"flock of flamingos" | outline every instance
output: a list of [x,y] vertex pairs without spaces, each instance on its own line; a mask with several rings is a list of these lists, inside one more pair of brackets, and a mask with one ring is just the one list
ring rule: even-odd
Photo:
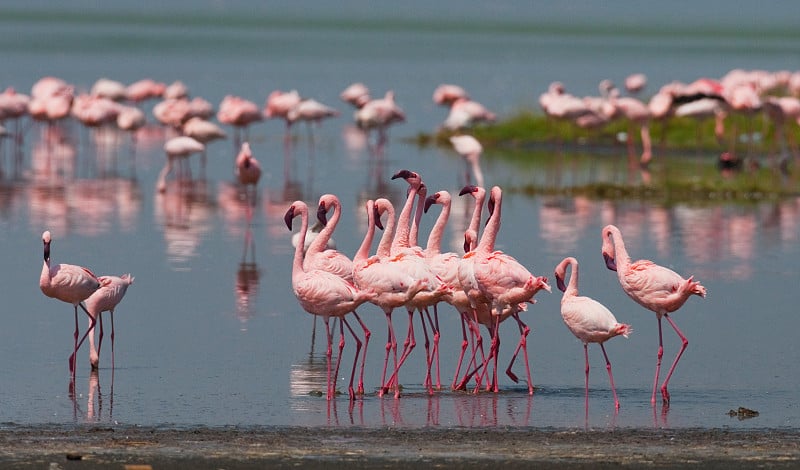
[[[460,315],[463,339],[451,388],[498,391],[499,324],[510,317],[519,327],[520,336],[506,374],[517,383],[512,367],[520,352],[524,359],[529,394],[534,392],[525,340],[530,330],[520,317],[540,290],[552,291],[546,277],[535,275],[510,255],[493,247],[501,225],[502,192],[500,187],[483,188],[482,183],[464,186],[459,195],[475,198],[473,214],[464,235],[464,254],[441,251],[441,241],[450,211],[451,195],[445,190],[430,194],[419,173],[403,169],[391,177],[408,182],[407,200],[397,214],[388,199],[379,198],[366,202],[367,231],[353,259],[328,246],[342,211],[338,197],[325,193],[314,208],[296,200],[287,209],[284,220],[291,231],[297,217],[301,218],[292,267],[292,287],[302,309],[325,320],[327,337],[328,374],[326,399],[334,399],[346,328],[355,339],[356,347],[348,390],[351,402],[364,393],[364,368],[370,332],[355,310],[366,302],[377,306],[386,314],[387,340],[379,394],[401,395],[400,370],[416,345],[414,321],[418,313],[425,339],[427,373],[423,384],[431,394],[440,387],[438,306],[449,303]],[[166,165],[159,176],[157,190],[166,191],[165,182],[176,165],[184,172],[188,155],[205,152],[207,143],[227,136],[222,127],[210,121],[214,108],[202,98],[189,99],[185,86],[178,81],[169,86],[147,79],[128,86],[108,80],[99,80],[89,93],[74,96],[74,87],[59,79],[47,76],[33,86],[30,98],[9,88],[0,97],[0,123],[28,116],[50,128],[70,115],[90,127],[114,126],[133,132],[147,122],[139,103],[153,98],[162,100],[152,109],[156,119],[180,134],[165,143]],[[602,255],[609,270],[616,272],[624,293],[657,316],[659,345],[651,402],[655,404],[663,352],[662,319],[666,319],[683,343],[659,388],[664,403],[669,404],[668,382],[689,342],[670,316],[694,294],[705,298],[706,290],[700,283],[647,260],[631,261],[619,229],[610,224],[602,229]],[[669,84],[657,92],[646,107],[648,120],[661,108],[674,115],[689,115],[685,106],[693,105],[699,116],[719,116],[732,110],[786,108],[782,116],[800,117],[800,103],[793,97],[770,98],[765,94],[779,88],[800,91],[798,74],[734,71],[721,80],[701,79],[691,84]],[[44,258],[39,285],[44,294],[73,305],[75,318],[74,347],[68,363],[74,378],[77,351],[88,335],[91,366],[96,369],[99,359],[94,347],[94,328],[98,322],[102,341],[102,312],[111,311],[113,349],[113,312],[134,280],[133,276],[95,276],[89,269],[76,265],[51,263],[52,234],[43,232]],[[270,93],[264,108],[236,96],[225,96],[216,114],[218,121],[236,130],[236,174],[241,185],[255,191],[261,172],[246,139],[247,126],[267,118],[284,118],[287,138],[294,122],[306,121],[311,125],[340,113],[335,109],[291,91]],[[578,293],[579,264],[575,258],[567,257],[554,268],[555,283],[562,292],[561,311],[566,326],[584,345],[586,361],[586,391],[588,400],[588,343],[598,343],[603,351],[616,409],[620,407],[604,342],[618,335],[628,336],[632,327],[619,322],[605,306]],[[376,133],[378,148],[385,143],[387,128],[406,119],[390,91],[380,99],[372,99],[366,86],[355,84],[342,91],[341,98],[355,107],[355,119],[360,128]],[[603,107],[613,105],[618,111],[633,107],[635,98],[619,97],[606,82],[602,87],[608,94],[598,107],[565,93],[562,85],[556,83],[541,97],[544,111],[556,119],[574,119],[579,123],[611,116]],[[463,131],[478,122],[493,120],[497,117],[456,85],[442,85],[434,92],[434,101],[451,108],[443,127]],[[420,244],[419,221],[436,204],[442,208],[424,247]],[[409,319],[408,330],[400,351],[391,316],[397,308],[405,308]],[[480,154],[480,144],[468,134],[452,137],[453,146],[464,156]],[[78,306],[90,317],[90,328],[79,339]],[[626,85],[632,95],[644,87],[644,76],[631,76]],[[340,336],[338,362],[333,366],[332,353],[337,320]],[[19,123],[13,132],[0,128],[19,142],[23,138]],[[375,253],[370,254],[377,228],[383,231]],[[489,333],[488,351],[483,347],[481,324]],[[361,338],[349,321],[353,317],[364,331]],[[315,232],[309,227],[314,216],[323,228]],[[480,221],[485,204],[489,219]],[[354,386],[359,360],[361,364],[358,383]],[[630,115],[631,122],[645,122]]]

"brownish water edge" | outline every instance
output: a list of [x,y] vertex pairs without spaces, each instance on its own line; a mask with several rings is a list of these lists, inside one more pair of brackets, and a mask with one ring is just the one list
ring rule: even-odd
[[504,428],[465,429],[440,427],[411,429],[389,428],[209,428],[167,429],[156,427],[100,427],[90,428],[16,427],[0,431],[0,468],[59,468],[63,469],[150,468],[238,469],[261,468],[408,468],[412,466],[474,468],[683,468],[690,466],[724,469],[768,467],[773,468],[797,468],[800,464],[800,431],[795,430],[653,429],[599,431]]

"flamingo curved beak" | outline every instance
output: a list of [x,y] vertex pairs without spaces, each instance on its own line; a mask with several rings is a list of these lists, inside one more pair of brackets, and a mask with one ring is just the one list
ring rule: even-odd
[[603,255],[606,265],[608,269],[613,271],[617,271],[615,260],[613,257],[604,252]]
[[326,208],[324,203],[319,205],[317,213],[317,218],[322,225],[325,226],[327,225],[327,208]]
[[460,196],[477,191],[477,186],[473,185],[466,185],[460,190],[459,195]]
[[287,226],[289,230],[292,230],[292,223],[295,215],[294,212],[294,206],[291,206],[287,211],[284,217],[284,221]]

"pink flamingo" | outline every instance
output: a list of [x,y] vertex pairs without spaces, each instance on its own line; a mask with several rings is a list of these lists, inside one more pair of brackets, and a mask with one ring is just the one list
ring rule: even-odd
[[[585,360],[585,378],[586,406],[588,410],[589,364],[588,355],[588,343],[599,343],[604,356],[614,399],[615,408],[619,409],[620,405],[615,388],[611,365],[604,347],[604,342],[620,334],[627,338],[632,331],[630,325],[619,323],[611,311],[603,305],[592,298],[578,295],[578,282],[579,272],[578,261],[573,257],[566,257],[555,267],[555,276],[558,288],[564,293],[561,302],[561,315],[568,329],[583,343]],[[564,282],[567,266],[572,266],[571,274],[568,286]]]
[[368,88],[362,83],[358,82],[352,84],[340,93],[340,99],[358,109],[362,108],[366,103],[370,101],[370,93]]
[[121,101],[126,99],[127,95],[127,87],[122,83],[118,81],[106,78],[100,78],[95,82],[91,88],[90,93],[92,96],[104,98],[114,101]]
[[624,84],[627,91],[631,94],[637,94],[643,90],[647,84],[647,78],[645,74],[641,73],[635,73],[626,77]]
[[394,124],[405,121],[405,114],[401,108],[395,103],[394,92],[390,90],[386,92],[384,98],[371,100],[362,107],[356,111],[355,116],[356,123],[359,128],[366,130],[376,129],[378,134],[377,147],[381,151],[386,141],[388,127]]
[[126,97],[128,100],[138,104],[150,99],[161,98],[164,94],[166,87],[164,83],[149,79],[146,78],[135,82],[126,87]]
[[243,186],[248,199],[247,204],[247,216],[249,224],[252,217],[252,206],[255,205],[257,198],[257,185],[260,179],[262,171],[259,162],[253,155],[248,142],[244,142],[236,158],[236,174],[239,184]]
[[238,147],[242,139],[240,134],[244,133],[244,140],[249,140],[247,133],[250,125],[263,120],[263,116],[257,105],[251,101],[232,95],[226,95],[221,102],[217,114],[217,118],[220,123],[234,127],[235,131],[234,146]]
[[[477,186],[482,187],[484,183],[483,175],[479,163],[483,148],[479,141],[470,135],[458,135],[449,137],[455,151],[464,158],[471,168],[476,181]],[[467,173],[467,184],[471,184],[469,180],[469,173]]]
[[[346,326],[356,341],[357,348],[349,388],[349,395],[352,402],[355,398],[353,383],[357,359],[360,351],[361,343],[344,316],[352,312],[360,305],[375,298],[374,291],[360,289],[336,275],[322,270],[304,270],[303,265],[303,241],[295,249],[292,271],[292,285],[294,293],[303,309],[312,314],[322,317],[326,325],[328,373],[327,384],[327,400],[333,400],[335,393],[335,384],[338,373],[338,363],[333,378],[331,374],[332,344],[333,340],[329,322],[331,317],[340,319],[339,361],[344,347],[344,326]],[[284,220],[291,231],[293,218],[301,216],[301,234],[305,234],[308,227],[308,208],[303,201],[294,201],[286,213]]]
[[264,108],[263,114],[266,119],[280,118],[285,120],[285,144],[288,145],[290,135],[291,123],[288,118],[289,111],[303,100],[297,90],[293,90],[286,92],[279,90],[274,90],[267,98]]
[[[83,302],[102,286],[100,281],[88,268],[69,264],[61,264],[51,265],[51,231],[46,231],[41,235],[44,247],[44,260],[39,282],[40,289],[47,296],[72,304],[74,308],[75,327],[74,336],[74,349],[69,358],[69,368],[74,380],[76,354],[91,329],[95,324],[95,320],[89,312]],[[90,328],[79,341],[78,319],[77,310],[79,305],[90,318]]]
[[[513,380],[517,377],[510,371],[518,353],[522,349],[525,359],[529,393],[533,394],[533,384],[531,378],[526,343],[526,338],[530,330],[519,317],[519,311],[524,310],[528,302],[534,302],[533,297],[538,291],[544,289],[551,292],[546,277],[538,277],[533,275],[513,257],[500,251],[494,251],[494,245],[500,226],[502,199],[502,191],[497,185],[490,190],[488,205],[490,216],[476,249],[466,254],[463,259],[471,261],[472,276],[462,276],[462,269],[466,269],[464,263],[459,267],[459,278],[462,282],[462,286],[471,297],[472,304],[484,303],[490,306],[492,314],[488,321],[491,332],[492,342],[489,355],[484,361],[483,374],[487,371],[489,360],[494,359],[493,379],[486,384],[498,393],[497,364],[499,348],[499,323],[510,316],[516,320],[520,329],[520,341],[513,355],[506,373]],[[486,323],[486,319],[479,319],[480,323]]]
[[[365,236],[353,259],[353,275],[356,285],[361,289],[368,289],[376,293],[376,297],[369,301],[383,310],[387,320],[388,336],[379,396],[385,394],[386,374],[390,350],[394,355],[395,372],[393,376],[397,381],[396,372],[398,367],[397,344],[391,317],[394,309],[403,306],[419,292],[428,287],[423,279],[416,279],[405,271],[398,268],[400,256],[392,258],[390,252],[395,230],[395,213],[391,202],[383,198],[373,201],[369,200],[367,204],[368,224]],[[376,254],[370,257],[369,253],[376,226],[384,229]],[[388,213],[385,229],[379,220],[383,213]],[[399,386],[395,395],[399,398]]]
[[449,113],[444,122],[443,127],[448,130],[453,130],[453,131],[470,127],[477,123],[484,122],[494,122],[496,119],[496,114],[490,111],[483,105],[467,98],[458,98],[452,102]]
[[[337,250],[328,248],[333,233],[341,217],[341,204],[339,198],[332,194],[323,194],[319,200],[317,214],[318,221],[323,227],[311,243],[306,251],[304,263],[304,269],[308,271],[317,269],[332,273],[351,283],[353,282],[353,261]],[[360,377],[356,392],[359,396],[364,394],[363,380],[367,350],[371,333],[355,310],[353,314],[361,326],[364,332],[365,339],[360,372]],[[327,214],[332,208],[333,216],[328,221]]]
[[189,89],[181,80],[177,80],[170,84],[165,87],[162,95],[164,99],[179,99],[188,98],[189,94]]
[[[227,135],[221,127],[214,123],[200,116],[193,116],[184,122],[182,126],[182,131],[183,135],[193,138],[207,147],[209,143],[217,140],[226,139]],[[203,149],[202,153],[201,168],[205,169],[207,161],[206,149]]]
[[290,126],[298,121],[305,121],[307,124],[309,135],[313,137],[312,124],[320,125],[324,119],[326,119],[339,116],[339,111],[333,108],[323,104],[313,99],[303,99],[289,110],[286,117],[287,125]]
[[624,244],[620,230],[615,225],[608,225],[602,229],[602,253],[609,270],[616,271],[623,290],[628,296],[641,305],[656,314],[658,322],[659,344],[656,369],[651,400],[651,404],[655,404],[656,388],[658,381],[663,353],[663,345],[661,319],[665,317],[681,339],[682,345],[671,366],[661,387],[661,392],[664,404],[669,404],[670,396],[667,389],[668,383],[681,356],[688,345],[688,341],[668,314],[680,308],[692,294],[706,297],[706,289],[691,276],[687,279],[667,268],[646,260],[631,261]]
[[164,148],[167,158],[166,164],[159,174],[157,186],[157,190],[162,193],[166,191],[166,181],[167,177],[171,171],[175,159],[181,159],[181,168],[189,163],[184,161],[192,154],[205,151],[205,145],[190,137],[185,136],[181,136],[170,139],[165,143]]
[[441,84],[434,90],[433,97],[434,104],[445,106],[451,106],[457,99],[469,99],[469,95],[464,88],[458,85],[450,84]]
[[[114,341],[115,337],[114,324],[114,312],[116,307],[122,300],[128,288],[134,282],[134,277],[129,274],[125,274],[121,276],[101,276],[97,279],[101,282],[101,287],[96,291],[84,302],[91,319],[91,324],[88,332],[89,336],[90,350],[89,355],[92,370],[97,370],[99,365],[99,352],[101,347],[103,336],[103,331],[102,312],[110,312],[112,329],[111,333],[112,355],[112,368],[114,368]],[[97,349],[95,351],[94,338],[94,323],[99,320],[99,337]]]

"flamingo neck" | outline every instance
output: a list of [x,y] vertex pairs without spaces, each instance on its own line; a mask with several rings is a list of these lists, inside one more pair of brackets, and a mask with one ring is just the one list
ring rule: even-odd
[[303,273],[304,273],[303,265],[304,255],[304,250],[307,228],[308,230],[308,212],[307,208],[301,208],[301,221],[300,236],[295,251],[292,268],[292,274],[293,278]]
[[417,193],[417,188],[411,186],[408,192],[406,201],[397,219],[396,231],[390,250],[393,253],[402,248],[406,248],[410,247],[410,227],[411,213]]
[[432,254],[439,254],[441,251],[441,242],[446,224],[450,215],[451,205],[450,201],[448,200],[443,205],[442,209],[429,235],[426,248],[429,255]]
[[475,236],[469,247],[469,251],[475,250],[477,247],[477,238],[482,212],[482,208],[485,201],[485,192],[481,191],[475,196],[475,205],[472,217],[468,226],[467,231],[471,231]]
[[578,261],[574,258],[571,257],[567,259],[567,263],[571,266],[570,278],[564,296],[578,296],[579,272]]
[[419,225],[423,214],[424,205],[427,194],[427,190],[423,187],[417,191],[417,201],[416,205],[415,216],[412,222],[408,242],[410,247],[418,246]]
[[355,254],[353,260],[354,264],[367,259],[369,255],[369,251],[373,241],[375,229],[374,208],[372,201],[368,201],[367,206],[368,222],[366,234],[359,248]]
[[317,253],[325,250],[339,221],[341,214],[341,206],[339,200],[334,200],[331,204],[334,210],[333,216],[330,219],[312,242],[306,252]]
[[377,249],[376,255],[382,258],[388,258],[391,254],[393,244],[395,228],[396,224],[395,217],[395,213],[393,207],[389,204],[386,211],[388,215],[386,225]]
[[478,244],[476,250],[486,252],[490,252],[494,250],[496,238],[500,228],[501,223],[501,204],[502,200],[501,193],[498,189],[492,196],[494,200],[494,208],[489,218],[486,226]]
[[618,228],[613,226],[608,227],[603,240],[604,250],[608,252],[614,260],[618,274],[621,274],[629,269],[630,263],[630,258],[627,252],[621,233]]

